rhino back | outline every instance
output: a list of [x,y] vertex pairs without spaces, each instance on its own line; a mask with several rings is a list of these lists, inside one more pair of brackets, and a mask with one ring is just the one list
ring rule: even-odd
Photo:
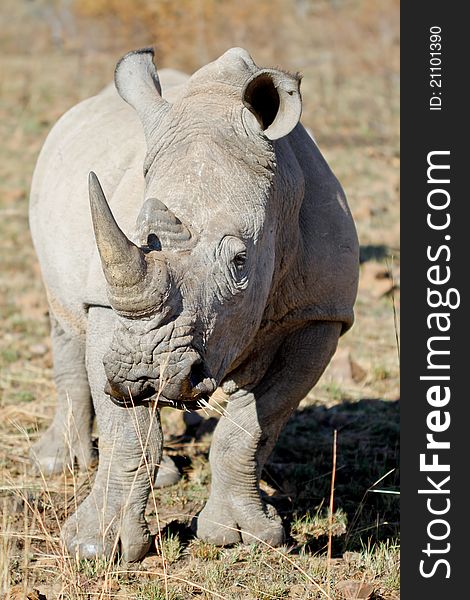
[[[64,115],[52,130],[41,152],[33,178],[30,205],[30,224],[33,240],[40,262],[47,293],[53,311],[64,327],[70,327],[75,331],[85,331],[85,314],[84,303],[92,263],[97,259],[88,202],[87,176],[91,170],[98,172],[109,197],[117,218],[124,228],[131,227],[140,203],[144,186],[142,167],[145,146],[140,124],[131,108],[124,103],[111,86],[100,94],[79,104]],[[97,303],[107,304],[101,269],[95,269]]]
[[[288,266],[273,287],[265,315],[265,323],[289,323],[293,325],[312,320],[338,321],[343,323],[343,330],[349,329],[353,321],[353,307],[357,290],[358,268],[358,242],[355,227],[343,190],[311,136],[300,123],[288,137],[276,142],[276,159],[282,184],[278,204],[297,204],[291,197],[296,191],[303,194],[298,213],[285,215],[281,220],[277,252],[278,264],[291,258]],[[295,183],[289,183],[294,174]]]
[[313,315],[320,306],[319,317],[328,320],[335,320],[343,323],[343,332],[351,326],[354,318],[353,309],[357,291],[359,260],[359,245],[355,225],[343,189],[324,158],[312,137],[302,128],[298,127],[289,138],[305,177],[305,199],[301,209],[299,222],[303,246],[303,261],[310,265],[310,269],[305,269],[306,264],[300,263],[299,268],[309,273],[307,280]]

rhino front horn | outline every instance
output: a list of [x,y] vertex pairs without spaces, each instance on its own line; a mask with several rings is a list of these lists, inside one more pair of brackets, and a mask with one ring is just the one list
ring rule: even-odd
[[102,264],[104,274],[110,289],[111,293],[117,289],[130,288],[143,281],[147,272],[147,265],[143,251],[130,241],[116,223],[98,179],[92,171],[89,176],[89,195],[91,212],[96,241]]
[[143,250],[130,241],[116,223],[98,179],[92,171],[89,176],[89,192],[91,212],[96,241],[101,260],[103,270],[108,286],[108,296],[112,308],[122,315],[132,317],[138,314],[147,314],[160,308],[166,300],[170,292],[171,284],[165,256],[160,252],[151,253],[146,256]]

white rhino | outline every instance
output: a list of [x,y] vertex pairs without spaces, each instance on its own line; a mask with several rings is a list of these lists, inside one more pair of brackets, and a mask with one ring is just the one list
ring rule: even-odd
[[157,406],[167,405],[190,410],[200,407],[219,386],[228,396],[228,416],[221,417],[214,434],[210,456],[212,482],[209,500],[195,522],[197,536],[219,545],[260,539],[275,545],[284,541],[281,519],[260,498],[259,477],[283,426],[306,393],[314,386],[333,355],[340,335],[352,325],[358,275],[358,241],[343,190],[313,141],[299,121],[301,112],[300,77],[275,69],[259,68],[245,50],[236,47],[190,76],[162,71],[163,96],[151,48],[129,53],[116,65],[115,84],[68,111],[52,130],[40,154],[32,182],[30,223],[50,306],[55,380],[59,396],[54,422],[33,449],[34,463],[49,474],[77,464],[84,469],[95,461],[91,440],[92,421],[96,414],[99,436],[99,466],[91,493],[64,525],[63,538],[69,551],[85,557],[111,553],[118,543],[125,560],[139,560],[148,550],[151,536],[143,513],[161,458],[162,437]]

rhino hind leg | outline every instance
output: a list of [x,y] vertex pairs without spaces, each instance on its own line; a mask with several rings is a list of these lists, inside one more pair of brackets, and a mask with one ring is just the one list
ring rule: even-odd
[[206,505],[193,524],[197,536],[217,545],[228,545],[242,541],[246,543],[262,542],[275,546],[282,544],[285,538],[282,522],[274,507],[265,504],[260,496],[259,479],[264,465],[272,451],[282,429],[300,401],[317,382],[335,351],[341,328],[338,322],[318,322],[292,334],[285,340],[265,377],[252,392],[238,391],[231,398],[227,408],[230,418],[222,417],[214,433],[210,454],[212,477],[211,493]]
[[116,406],[103,391],[106,379],[102,358],[109,345],[114,326],[114,313],[109,309],[95,307],[89,310],[87,338],[87,368],[97,421],[99,437],[99,464],[94,483],[89,495],[65,523],[62,530],[62,538],[69,554],[83,558],[102,556],[111,557],[118,553],[128,562],[137,561],[145,555],[151,545],[151,536],[145,517],[145,510],[150,491],[154,485],[162,450],[162,436],[158,410],[143,406],[137,406],[129,409]]
[[162,488],[171,486],[177,483],[181,478],[181,473],[173,460],[170,456],[164,454],[161,460],[158,471],[155,481],[155,488]]
[[94,413],[85,365],[85,341],[79,337],[66,333],[51,312],[51,333],[55,380],[57,392],[57,402],[55,416],[50,426],[37,442],[32,446],[30,454],[35,469],[46,475],[60,473],[72,468],[76,461],[81,469],[87,469],[97,461],[97,455],[92,445],[91,435]]

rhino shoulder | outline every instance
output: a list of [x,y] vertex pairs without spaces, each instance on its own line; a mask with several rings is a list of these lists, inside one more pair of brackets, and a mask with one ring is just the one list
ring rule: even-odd
[[311,132],[299,124],[286,140],[295,158],[296,168],[300,168],[303,176],[302,197],[298,219],[293,220],[292,230],[287,232],[288,240],[297,239],[296,255],[292,259],[291,266],[275,292],[276,302],[272,305],[270,318],[295,323],[312,320],[333,320],[342,322],[344,331],[353,323],[353,308],[357,291],[359,260],[359,246],[354,222],[342,187],[320,151]]

